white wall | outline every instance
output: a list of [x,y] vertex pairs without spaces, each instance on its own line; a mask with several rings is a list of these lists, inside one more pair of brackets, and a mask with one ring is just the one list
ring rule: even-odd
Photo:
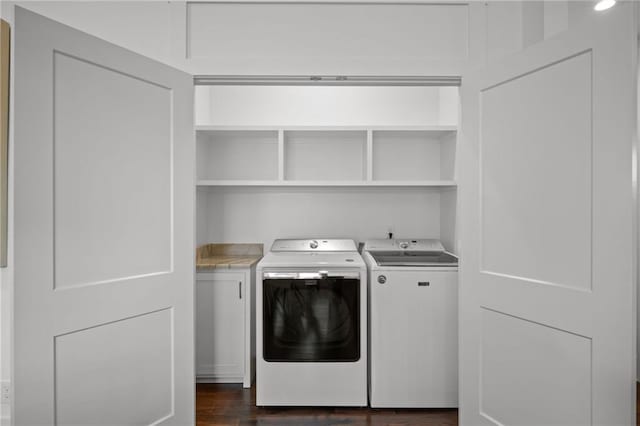
[[[14,217],[12,209],[14,196],[13,185],[13,151],[11,147],[13,143],[13,111],[14,97],[13,88],[14,74],[12,60],[10,64],[10,107],[9,130],[9,151],[8,164],[9,168],[8,179],[8,251],[7,268],[0,268],[0,382],[11,382],[12,350],[13,300],[13,248],[14,230],[13,223]],[[13,32],[14,13],[12,7],[6,3],[0,2],[0,17],[10,24]],[[0,404],[0,424],[4,426],[10,424],[11,408],[9,404]],[[12,33],[11,49],[13,52],[15,39]]]
[[[637,72],[638,79],[637,92],[637,111],[638,137],[635,154],[636,192],[636,204],[637,214],[636,218],[637,246],[637,251],[636,255],[640,257],[640,188],[639,184],[640,178],[640,157],[637,144],[640,143],[640,66]],[[636,290],[636,343],[637,347],[636,366],[637,381],[640,381],[640,312],[637,311],[640,310],[640,258],[637,263],[636,276],[637,283]],[[638,56],[640,59],[640,48],[639,46]]]
[[470,5],[462,3],[405,3],[401,6],[373,2],[347,3],[306,2],[302,4],[283,2],[271,4],[215,3],[187,3],[175,21],[183,38],[176,38],[176,50],[188,69],[195,74],[264,74],[393,75],[440,75],[459,74],[468,61],[476,43],[469,33]]
[[372,238],[386,238],[390,227],[397,237],[440,238],[440,195],[438,190],[407,188],[402,189],[360,188],[200,188],[198,192],[198,243],[215,242],[240,242],[263,243],[267,250],[275,238],[339,237],[355,239],[361,241]]
[[487,31],[486,58],[487,62],[492,62],[500,58],[520,51],[527,47],[558,34],[578,24],[594,13],[593,8],[595,1],[585,0],[557,0],[529,1],[488,1],[486,7]]
[[[277,4],[273,5],[220,3],[188,3],[184,1],[88,1],[25,1],[16,3],[28,9],[165,63],[195,74],[291,74],[436,75],[459,74],[469,59],[478,56],[482,48],[470,32],[476,25],[471,25],[482,16],[479,3],[468,6],[464,4],[405,5],[399,8],[381,5],[321,5],[322,1],[299,5]],[[430,25],[417,25],[427,21]]]
[[[407,21],[415,18],[399,9],[396,18],[383,22],[385,16],[332,26],[305,27],[296,32],[315,41],[315,45],[292,45],[287,32],[269,31],[246,20],[237,5],[188,4],[183,1],[24,1],[16,4],[160,61],[194,73],[205,74],[317,74],[323,73],[366,74],[422,74],[441,75],[448,70],[460,74],[465,67],[519,51],[525,47],[563,31],[593,13],[591,1],[569,1],[563,0],[470,2],[469,6],[447,5],[421,6],[440,14],[437,23],[443,28],[431,26],[407,28]],[[206,15],[218,16],[221,6],[235,23],[259,31],[261,44],[280,53],[275,56],[245,51],[252,45],[250,37],[238,39],[242,34],[232,31],[233,24],[223,28],[206,26]],[[365,38],[359,41],[369,47],[366,55],[358,58],[366,67],[347,66],[353,57],[353,45],[341,43],[347,34],[352,41],[357,34],[365,35],[370,33],[384,38],[385,33],[391,35],[394,43],[381,45],[376,52],[376,44]],[[214,46],[215,57],[202,59],[187,52],[187,44],[196,43],[202,51],[202,42],[217,40],[226,34],[244,46],[237,46],[243,54],[231,49],[231,45],[220,39]],[[433,44],[427,31],[439,28],[443,35]],[[280,17],[286,20],[289,13],[294,19],[300,12],[290,7]],[[295,31],[300,22],[292,22],[288,30]],[[393,47],[391,54],[381,54],[381,49]],[[3,2],[6,11],[15,3]],[[333,43],[327,51],[327,41]],[[311,4],[303,7],[318,7]]]
[[15,4],[70,26],[89,33],[110,42],[165,63],[172,64],[171,49],[171,28],[170,1],[79,1],[75,1],[20,1]]
[[196,86],[196,125],[356,125],[457,125],[458,115],[458,89],[454,87],[397,87],[277,86]]

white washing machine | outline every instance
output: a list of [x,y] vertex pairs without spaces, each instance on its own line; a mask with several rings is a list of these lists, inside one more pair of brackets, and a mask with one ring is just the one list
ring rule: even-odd
[[367,268],[353,240],[321,239],[276,240],[271,249],[258,264],[256,284],[256,405],[261,406],[367,406]]
[[367,241],[364,246],[363,257],[369,269],[370,347],[370,366],[369,395],[371,408],[442,408],[458,406],[458,291],[457,280],[458,260],[456,256],[447,252],[438,240],[385,239]]

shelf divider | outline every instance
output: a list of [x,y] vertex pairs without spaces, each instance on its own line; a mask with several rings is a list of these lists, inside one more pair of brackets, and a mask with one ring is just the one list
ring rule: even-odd
[[367,132],[366,158],[366,181],[370,182],[373,181],[373,132],[370,128]]
[[285,151],[284,130],[279,128],[278,133],[278,181],[285,181]]

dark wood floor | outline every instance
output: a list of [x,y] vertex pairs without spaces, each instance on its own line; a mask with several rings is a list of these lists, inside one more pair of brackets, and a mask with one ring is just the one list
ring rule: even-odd
[[[244,390],[241,385],[197,384],[197,426],[232,426],[249,425],[272,426],[336,426],[349,425],[402,426],[457,426],[457,410],[442,409],[430,410],[405,410],[354,408],[256,408],[255,403],[255,388]],[[640,384],[637,384],[637,425],[640,426]]]
[[239,425],[282,426],[340,426],[344,425],[355,426],[365,425],[386,426],[452,426],[457,425],[457,409],[409,410],[378,409],[356,408],[281,408],[256,408],[255,403],[255,388],[244,390],[241,385],[197,384],[197,426],[220,426]]

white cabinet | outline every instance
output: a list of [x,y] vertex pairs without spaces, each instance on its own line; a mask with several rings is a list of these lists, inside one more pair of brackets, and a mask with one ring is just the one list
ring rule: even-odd
[[198,382],[243,383],[245,387],[250,387],[254,372],[255,345],[252,338],[253,331],[251,314],[254,296],[253,270],[249,268],[230,271],[197,272],[196,287],[196,374]]

